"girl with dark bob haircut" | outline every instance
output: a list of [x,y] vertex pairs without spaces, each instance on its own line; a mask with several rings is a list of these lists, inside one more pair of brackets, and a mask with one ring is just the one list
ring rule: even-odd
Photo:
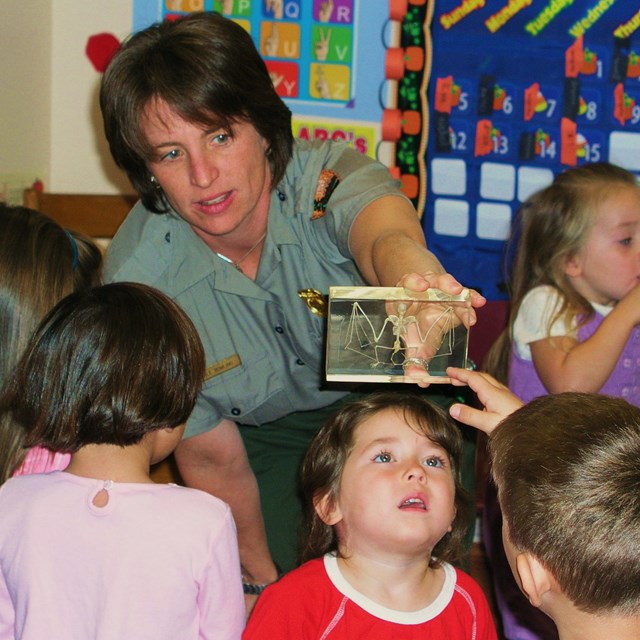
[[156,484],[149,475],[150,466],[168,456],[179,443],[204,377],[204,351],[195,328],[185,313],[164,294],[145,285],[121,283],[72,294],[60,301],[41,322],[9,381],[0,406],[25,427],[27,443],[72,453],[67,469],[10,478],[0,488],[0,609],[3,627],[10,637],[128,638],[238,640],[246,621],[236,530],[229,506],[210,494],[172,484]]
[[182,425],[189,416],[202,383],[204,372],[204,354],[198,335],[185,313],[162,293],[144,285],[123,283],[104,286],[73,294],[63,300],[46,316],[9,381],[2,402],[2,408],[11,412],[16,420],[28,428],[27,446],[40,445],[56,451],[73,452],[88,444],[111,444],[125,446],[138,443],[148,431]]

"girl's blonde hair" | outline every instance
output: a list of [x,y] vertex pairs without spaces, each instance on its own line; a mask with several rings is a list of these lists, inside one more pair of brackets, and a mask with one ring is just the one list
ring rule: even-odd
[[573,288],[565,272],[567,261],[578,253],[584,245],[601,204],[621,187],[640,188],[634,175],[623,168],[605,162],[588,164],[568,170],[558,175],[550,186],[535,193],[523,204],[515,220],[507,247],[507,256],[513,256],[513,262],[507,278],[510,298],[510,310],[508,327],[501,334],[488,353],[485,368],[504,384],[508,383],[513,324],[526,294],[536,286],[547,285],[556,289],[562,300],[550,318],[549,328],[557,319],[564,318],[569,324],[578,316],[581,323],[589,321],[594,312],[592,305]]
[[[58,301],[74,291],[89,288],[99,283],[102,260],[101,252],[89,238],[75,232],[69,233],[48,216],[23,207],[0,204],[0,393],[40,321]],[[7,414],[0,417],[0,483],[4,482],[21,463],[26,452],[23,446],[24,430]]]

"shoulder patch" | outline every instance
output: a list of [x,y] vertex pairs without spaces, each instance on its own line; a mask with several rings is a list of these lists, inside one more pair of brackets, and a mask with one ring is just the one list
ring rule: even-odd
[[323,169],[319,175],[314,198],[314,210],[311,219],[313,220],[324,216],[326,212],[326,208],[331,195],[340,182],[340,178],[337,173],[328,169]]

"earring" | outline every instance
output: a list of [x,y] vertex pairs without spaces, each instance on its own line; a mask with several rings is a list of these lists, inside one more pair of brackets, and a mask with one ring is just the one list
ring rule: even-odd
[[150,181],[154,187],[154,188],[159,189],[160,187],[160,185],[155,177],[155,176],[152,175],[150,178]]

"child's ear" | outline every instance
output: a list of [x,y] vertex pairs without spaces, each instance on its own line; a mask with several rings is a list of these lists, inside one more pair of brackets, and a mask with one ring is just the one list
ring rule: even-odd
[[538,560],[538,559],[529,553],[525,552],[517,554],[515,561],[515,565],[521,587],[522,590],[533,606],[540,607],[542,603],[544,594],[551,590],[552,584],[552,578],[547,570]]
[[329,492],[321,496],[316,496],[313,501],[315,510],[321,520],[327,525],[332,526],[336,524],[342,520],[342,512]]
[[565,259],[564,270],[565,274],[569,277],[579,277],[582,273],[582,261],[578,255],[574,254],[566,257]]

